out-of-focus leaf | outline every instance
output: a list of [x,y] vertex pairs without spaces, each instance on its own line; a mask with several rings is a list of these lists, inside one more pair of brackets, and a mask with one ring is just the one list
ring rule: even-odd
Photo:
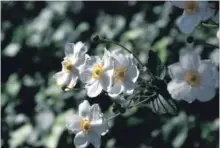
[[167,37],[165,37],[155,43],[153,47],[154,50],[155,48],[155,52],[156,50],[160,58],[163,63],[167,60],[168,55],[167,50],[167,46],[169,42],[169,38]]
[[140,28],[136,28],[138,29],[135,29],[128,31],[125,33],[124,33],[122,38],[124,39],[122,40],[135,40],[136,39],[144,33],[142,29]]
[[18,27],[17,27],[13,34],[13,38],[12,41],[15,42],[20,43],[25,39],[26,33],[25,27],[22,25]]
[[187,127],[185,127],[181,129],[172,142],[173,147],[176,148],[180,148],[183,144],[187,138],[188,134],[188,132]]
[[8,94],[9,95],[13,97],[14,97],[18,94],[19,90],[20,92],[21,84],[18,80],[18,76],[16,74],[12,74],[12,76],[11,74],[6,84],[6,91]]
[[144,122],[143,120],[135,117],[130,117],[127,122],[127,125],[130,126],[135,126],[140,124]]
[[10,132],[10,136],[11,138],[9,144],[10,142],[10,148],[16,148],[25,141],[25,140],[31,132],[32,131],[32,127],[31,124],[27,123],[29,124],[26,124],[15,131],[14,130],[11,134]]
[[37,114],[36,118],[36,122],[38,130],[41,131],[45,131],[49,130],[49,129],[53,123],[55,119],[54,114],[50,111],[41,111],[41,112]]
[[80,32],[81,33],[87,31],[90,27],[88,23],[87,22],[83,22],[81,23],[76,27],[76,31]]
[[65,129],[66,128],[65,123],[66,125],[66,120],[74,113],[72,109],[71,109],[67,111],[62,114],[59,115],[56,119],[54,126],[53,125],[51,134],[44,138],[43,141],[44,145],[49,148],[53,148],[57,147],[58,142],[60,137],[62,133]]
[[17,54],[20,50],[21,49],[21,45],[19,43],[13,42],[9,44],[8,44],[4,50],[3,53],[5,56],[13,57],[17,55]]
[[36,84],[35,80],[31,77],[29,75],[25,75],[23,78],[23,84],[26,86],[30,86],[28,87],[32,86],[35,86]]
[[[174,139],[178,141],[175,143],[174,141],[174,145],[178,146],[179,145],[186,140],[184,139],[187,137],[188,133],[188,120],[186,114],[184,112],[180,112],[178,116],[174,117],[171,119],[166,122],[168,123],[165,123],[162,127],[162,135],[164,140],[166,141],[170,141],[175,137],[177,136],[177,139]],[[178,135],[181,131],[183,132],[183,135]],[[186,130],[187,131],[184,131],[182,130]],[[186,133],[186,137],[185,136]],[[173,136],[174,135],[176,136]]]

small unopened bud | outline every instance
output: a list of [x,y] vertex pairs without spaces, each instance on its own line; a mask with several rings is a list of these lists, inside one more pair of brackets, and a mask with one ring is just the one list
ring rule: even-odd
[[100,38],[99,36],[95,34],[95,35],[92,36],[91,39],[92,42],[97,42],[101,39]]
[[187,39],[187,42],[190,43],[194,42],[194,38],[191,36],[190,35]]

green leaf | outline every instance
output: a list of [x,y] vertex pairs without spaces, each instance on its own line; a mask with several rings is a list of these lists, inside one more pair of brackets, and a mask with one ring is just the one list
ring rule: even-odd
[[130,117],[127,122],[127,125],[130,126],[135,126],[140,124],[144,122],[143,120],[135,117]]
[[12,97],[13,97],[17,96],[18,92],[19,92],[21,87],[21,83],[19,82],[18,77],[16,74],[12,74],[12,76],[11,74],[6,84],[6,91],[8,94],[9,95]]
[[9,142],[10,143],[10,147],[12,148],[16,148],[17,147],[25,141],[25,140],[31,132],[32,131],[32,127],[31,124],[27,123],[29,124],[26,124],[21,127],[15,131],[13,131],[10,135],[11,138]]
[[16,56],[19,51],[20,51],[21,47],[21,45],[19,43],[13,42],[9,44],[8,44],[4,50],[3,53],[5,56],[12,57]]

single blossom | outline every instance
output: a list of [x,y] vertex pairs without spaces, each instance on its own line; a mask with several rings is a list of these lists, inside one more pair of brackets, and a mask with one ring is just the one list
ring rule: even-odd
[[113,67],[113,62],[110,56],[110,52],[105,49],[105,52],[103,57],[102,60],[97,56],[90,56],[92,57],[87,56],[84,69],[80,75],[80,78],[82,82],[86,83],[87,95],[90,97],[95,97],[99,95],[102,91],[102,90],[109,91],[110,88],[112,84]]
[[214,12],[213,11],[210,7],[210,3],[209,5],[208,1],[198,1],[194,0],[196,1],[171,1],[171,2],[173,5],[182,9],[184,9],[184,11],[181,17],[179,18],[178,22],[178,26],[181,32],[185,33],[189,33],[193,32],[195,28],[199,25],[201,21],[203,21],[207,20],[212,17]]
[[205,102],[210,100],[214,97],[216,92],[215,88],[218,87],[218,83],[219,81],[217,68],[215,66],[210,60],[201,60],[199,55],[195,53],[189,53],[182,56],[180,56],[180,62],[178,63],[173,64],[168,67],[169,73],[172,79],[172,81],[168,84],[167,88],[172,97],[173,98],[178,100],[182,99],[190,103],[194,101],[196,99],[202,102]]
[[63,62],[62,60],[62,70],[59,72],[55,74],[56,80],[57,80],[57,84],[62,87],[65,91],[67,91],[71,89],[75,86],[79,76],[79,72],[85,61],[85,56],[87,51],[87,47],[81,42],[77,42],[76,44],[72,43],[67,43],[65,46],[65,57]]
[[90,106],[89,102],[85,100],[80,104],[78,109],[79,115],[72,115],[67,121],[66,127],[74,133],[76,134],[74,139],[74,143],[76,148],[84,148],[88,146],[90,142],[92,144],[93,144],[95,148],[99,148],[101,144],[101,135],[105,135],[108,131],[108,123],[104,120],[103,115],[101,112],[101,110],[98,104],[92,104],[94,105]]
[[124,93],[128,95],[131,95],[133,92],[135,87],[135,83],[137,80],[139,75],[139,71],[136,64],[135,64],[133,60],[133,56],[130,54],[125,54],[123,50],[114,50],[111,55],[114,61],[114,68],[113,81],[113,85],[109,92],[109,96],[114,98],[115,97],[116,97],[123,92]]

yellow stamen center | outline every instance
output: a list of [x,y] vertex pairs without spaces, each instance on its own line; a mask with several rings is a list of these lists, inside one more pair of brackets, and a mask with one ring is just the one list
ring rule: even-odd
[[103,77],[104,75],[104,69],[102,65],[96,65],[93,70],[92,75],[93,78],[97,80]]
[[74,66],[71,62],[70,60],[67,60],[65,64],[64,63],[64,67],[66,71],[71,73],[74,72]]
[[186,1],[184,7],[185,12],[188,14],[193,14],[198,11],[199,7],[198,3],[195,1]]
[[185,74],[184,79],[187,83],[188,84],[193,87],[195,87],[199,86],[201,81],[201,77],[199,72],[194,70],[190,70],[192,71],[189,71]]
[[82,133],[88,134],[92,129],[92,128],[91,124],[89,120],[84,120],[81,122],[80,129],[82,131],[84,132]]
[[118,81],[122,82],[126,80],[128,76],[128,72],[126,68],[118,68],[114,71],[116,72],[114,73],[116,81]]

